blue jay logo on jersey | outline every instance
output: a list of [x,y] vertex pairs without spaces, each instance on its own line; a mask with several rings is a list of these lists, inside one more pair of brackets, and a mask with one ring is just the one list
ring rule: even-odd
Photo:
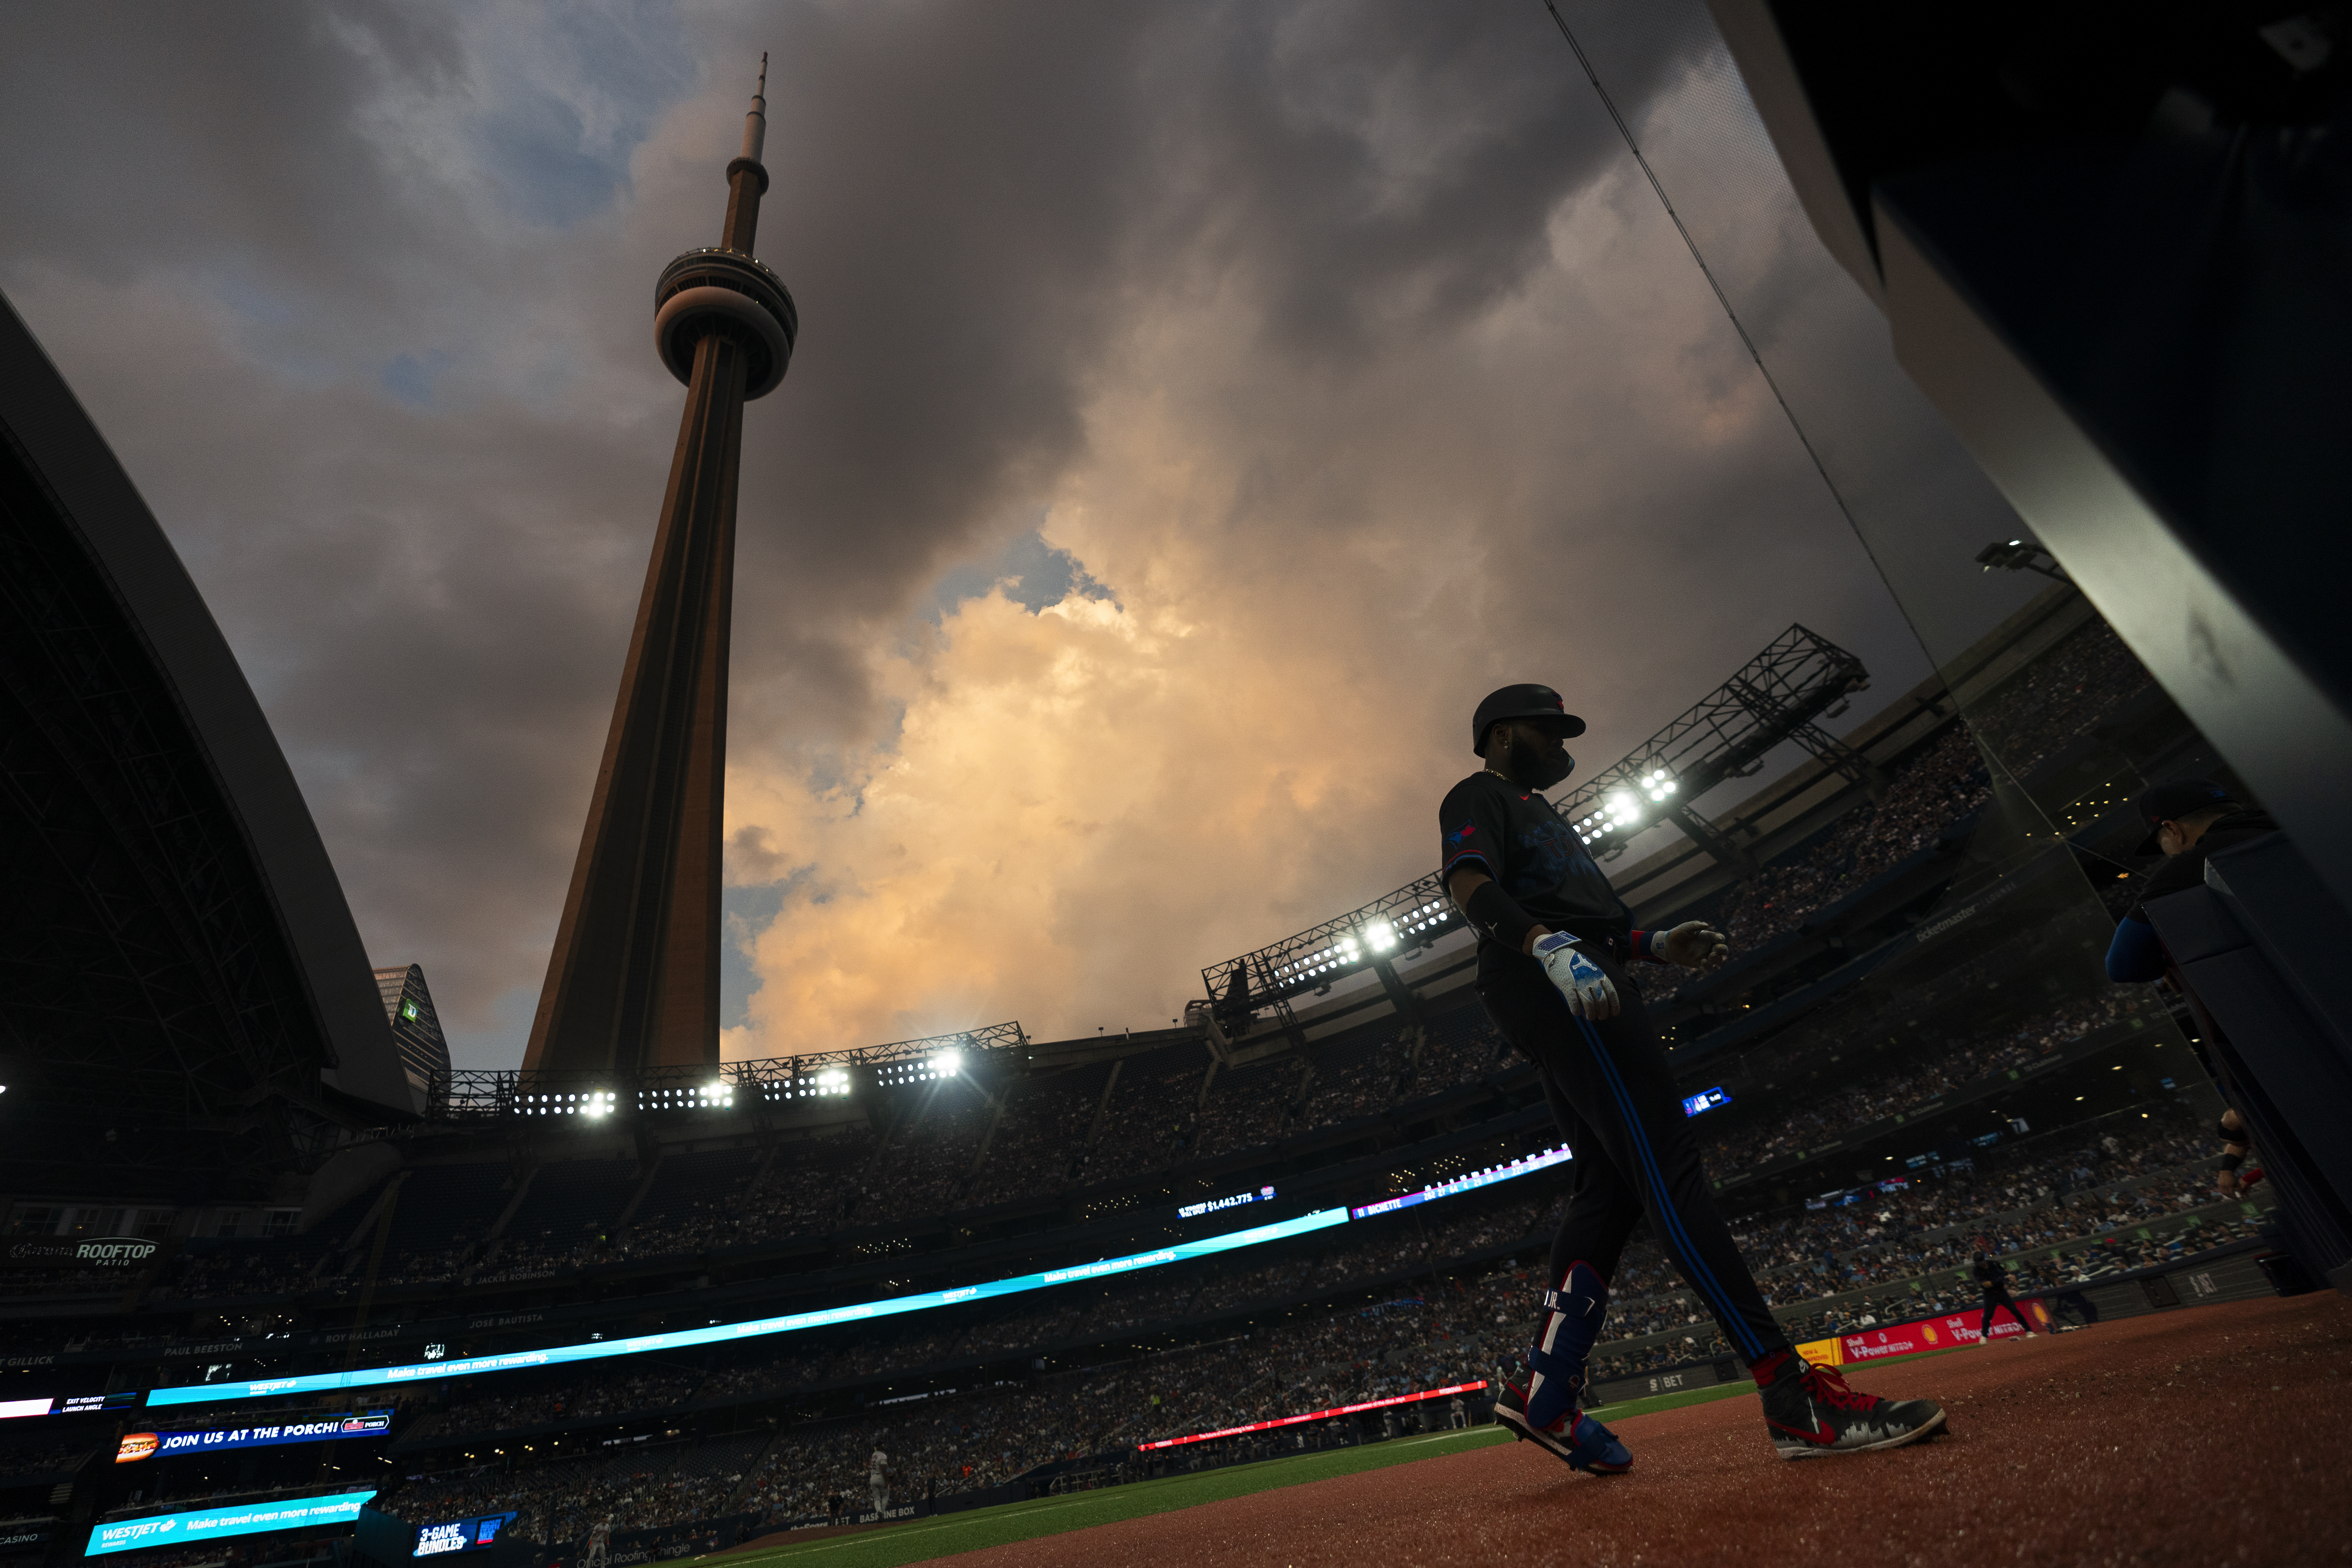
[[1445,837],[1444,843],[1446,858],[1449,863],[1465,852],[1475,829],[1475,823],[1466,824]]
[[1530,892],[1560,885],[1580,859],[1590,862],[1582,843],[1564,823],[1555,819],[1530,825],[1517,837],[1511,890]]

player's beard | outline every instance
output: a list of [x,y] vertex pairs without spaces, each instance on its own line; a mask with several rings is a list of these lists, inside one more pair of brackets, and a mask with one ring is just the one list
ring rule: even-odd
[[1550,788],[1566,779],[1574,771],[1574,760],[1560,742],[1539,743],[1522,735],[1513,739],[1508,755],[1512,774],[1521,783],[1538,790]]

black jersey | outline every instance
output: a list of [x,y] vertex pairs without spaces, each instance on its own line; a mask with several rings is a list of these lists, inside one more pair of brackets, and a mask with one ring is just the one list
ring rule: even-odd
[[[1584,941],[1621,946],[1630,935],[1631,916],[1576,833],[1540,793],[1510,783],[1494,773],[1483,771],[1460,782],[1449,792],[1441,809],[1442,875],[1464,865],[1478,865],[1495,879],[1531,920]],[[1499,949],[1483,930],[1478,934],[1482,967]]]

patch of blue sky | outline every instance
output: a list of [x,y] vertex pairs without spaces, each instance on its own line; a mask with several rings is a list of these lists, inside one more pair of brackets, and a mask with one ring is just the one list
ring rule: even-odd
[[446,351],[435,350],[420,353],[403,353],[387,364],[378,379],[384,389],[394,399],[421,410],[435,406],[436,384],[442,373],[453,362],[453,356]]
[[722,1028],[740,1027],[750,1023],[750,1003],[763,984],[752,962],[758,939],[774,923],[786,901],[797,896],[813,904],[825,901],[824,894],[806,892],[816,868],[807,865],[772,883],[724,887],[722,893],[722,920],[726,941],[721,952],[720,994]]
[[269,259],[247,255],[202,267],[191,275],[195,290],[227,310],[234,321],[232,332],[238,348],[279,382],[299,388],[325,387],[348,377],[352,359],[345,301],[318,287],[317,280],[276,269]]
[[1001,583],[1008,599],[1035,615],[1072,596],[1117,602],[1112,590],[1094,578],[1070,552],[1048,544],[1038,531],[1033,530],[1011,542],[992,562],[963,563],[940,575],[934,586],[934,606],[929,617],[936,626],[965,601],[984,596]]
[[[537,6],[483,24],[476,37],[480,80],[489,85],[488,105],[470,129],[477,154],[502,189],[509,214],[533,226],[562,229],[607,208],[626,187],[631,159],[663,112],[698,85],[698,62],[688,47],[690,32],[669,5],[566,4]],[[742,69],[746,101],[757,69],[753,59]]]

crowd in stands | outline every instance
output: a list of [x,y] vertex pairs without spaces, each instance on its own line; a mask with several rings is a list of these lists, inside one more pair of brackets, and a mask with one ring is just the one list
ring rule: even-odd
[[[970,1092],[963,1103],[926,1102],[906,1125],[876,1132],[854,1124],[823,1139],[782,1146],[763,1163],[750,1151],[671,1157],[680,1174],[658,1169],[625,1226],[495,1240],[444,1240],[386,1261],[378,1285],[480,1284],[551,1276],[570,1268],[730,1251],[1066,1191],[1257,1145],[1375,1113],[1518,1064],[1477,1008],[1469,1005],[1305,1059],[1286,1057],[1230,1071],[1180,1048],[1134,1059],[1105,1096],[1103,1073],[1005,1087],[1002,1105]],[[2050,1009],[1990,1042],[1955,1033],[1937,1054],[1913,1046],[1903,1068],[1887,1070],[1761,1129],[1718,1135],[1712,1157],[1724,1169],[1745,1169],[1917,1104],[1969,1080],[2029,1060],[2147,1003],[2118,992]],[[1968,801],[1970,743],[1957,731],[1905,770],[1865,821],[1830,836],[1818,854],[1769,868],[1733,922],[1736,941],[1769,934],[1754,921],[1792,918],[1903,854]],[[177,1299],[321,1292],[345,1296],[364,1286],[363,1248],[332,1256],[315,1240],[305,1246],[192,1254],[159,1294]],[[1916,1030],[1932,1014],[1910,990],[1885,1001]],[[1824,1021],[1830,1032],[1879,1033],[1886,1020],[1861,1016]],[[1937,984],[1966,984],[1974,974],[1966,966]]]
[[[1274,1257],[1233,1258],[1060,1290],[878,1333],[867,1329],[747,1350],[740,1360],[700,1369],[660,1364],[619,1376],[604,1369],[558,1385],[465,1397],[423,1418],[415,1436],[482,1434],[877,1380],[893,1374],[1105,1342],[1133,1329],[1165,1332],[1182,1322],[1278,1310],[1363,1289],[1454,1295],[1472,1325],[1521,1322],[1539,1288],[1518,1265],[1493,1266],[1497,1251],[1542,1256],[1556,1221],[1559,1184],[1535,1178],[1529,1190],[1450,1214],[1426,1207],[1373,1224],[1361,1237],[1346,1233],[1286,1247]],[[2005,1253],[2044,1248],[2215,1202],[2210,1173],[2200,1163],[2210,1140],[2170,1112],[2082,1140],[2037,1140],[2012,1152],[1985,1150],[1745,1224],[1738,1238],[1769,1300],[1780,1308],[1965,1267],[1979,1237]],[[1653,1242],[1631,1245],[1613,1279],[1610,1337],[1633,1340],[1688,1325],[1693,1333],[1712,1332],[1710,1322]],[[2164,1179],[2129,1193],[2115,1185],[2161,1173]]]
[[[1811,1147],[2005,1068],[2024,1065],[2093,1029],[2153,1006],[2149,999],[2119,990],[2072,1001],[2033,1015],[1995,1041],[1971,1040],[1964,1028],[1945,1041],[1916,1033],[1895,1061],[1855,1084],[1746,1127],[1727,1120],[1708,1145],[1709,1166],[1721,1177],[1759,1165],[1792,1150]],[[800,1160],[757,1172],[747,1152],[727,1174],[749,1188],[740,1198],[715,1198],[688,1183],[655,1184],[640,1215],[601,1257],[644,1256],[695,1243],[743,1245],[746,1237],[773,1238],[782,1214],[805,1214],[814,1205],[793,1197],[836,1178],[823,1154],[803,1151]],[[1449,1075],[1484,1069],[1509,1060],[1498,1037],[1474,1009],[1457,1009],[1430,1023],[1423,1038],[1422,1061]],[[241,1254],[215,1254],[187,1258],[182,1278],[161,1294],[256,1294],[284,1278],[307,1281],[318,1260],[289,1255],[271,1258],[258,1279],[238,1279],[234,1272]],[[1364,1079],[1412,1069],[1408,1040],[1391,1037],[1364,1050],[1332,1080],[1361,1096]],[[1093,1327],[1150,1321],[1168,1302],[1106,1299],[1091,1320]],[[458,1277],[464,1249],[447,1249],[412,1262],[408,1281]],[[469,1277],[482,1282],[508,1268],[541,1266],[541,1259],[494,1245]],[[835,1139],[832,1153],[873,1163],[877,1145],[868,1139]],[[1907,994],[1888,1003],[1917,1015],[1919,998]],[[1851,1026],[1864,1034],[1885,1025],[1871,1015]],[[1070,1108],[1050,1109],[1049,1122],[1066,1122]],[[358,1277],[354,1268],[337,1279],[346,1289]],[[826,1376],[854,1376],[856,1368],[845,1365]],[[992,1336],[985,1328],[975,1331],[975,1342]],[[1952,983],[1966,986],[1970,975],[1962,972]],[[1219,1290],[1246,1291],[1245,1281]],[[1058,1306],[1048,1316],[1069,1316]]]
[[[756,1509],[763,1529],[829,1514],[835,1498],[866,1508],[868,1456],[877,1447],[887,1455],[896,1504],[994,1487],[1041,1465],[1215,1427],[1489,1376],[1492,1354],[1472,1320],[1469,1298],[1457,1292],[1454,1300],[1412,1299],[1294,1323],[1099,1370],[1076,1372],[979,1397],[920,1405],[816,1430],[779,1433],[757,1464],[705,1509]],[[491,1470],[419,1483],[394,1493],[383,1505],[412,1519],[461,1517],[469,1512],[519,1508],[518,1531],[546,1541],[574,1539],[608,1512],[618,1528],[638,1528],[682,1520],[685,1493],[661,1467],[640,1454],[613,1460],[564,1461],[520,1473]]]
[[[1724,1129],[1703,1140],[1709,1173],[1722,1182],[1794,1152],[1820,1147],[1858,1129],[1902,1113],[1994,1074],[2026,1066],[2110,1025],[2132,1018],[2160,1016],[2156,1000],[2135,992],[2114,990],[2071,1000],[2034,1014],[1997,1039],[1973,1040],[1968,1025],[1937,1026],[1927,1014],[1897,1063],[1886,1064],[1853,1085],[1775,1111],[1767,1121]],[[1873,1017],[1856,1022],[1853,1033],[1874,1032],[1883,1026]]]
[[67,1268],[49,1269],[26,1269],[0,1276],[0,1297],[22,1295],[32,1296],[92,1295],[121,1290],[126,1283],[124,1271],[118,1268]]
[[[1781,1309],[1867,1287],[1906,1281],[1959,1279],[1980,1242],[2000,1256],[2042,1254],[2092,1236],[2108,1239],[2160,1217],[2210,1205],[2218,1200],[2209,1163],[2213,1142],[2198,1129],[2153,1116],[2137,1131],[2110,1131],[2004,1162],[1961,1158],[1744,1226],[1734,1237],[1770,1304]],[[1636,1338],[1689,1325],[1703,1337],[1713,1326],[1653,1243],[1630,1247],[1613,1284],[1609,1333],[1614,1338]],[[2158,1178],[2126,1191],[2117,1187],[2145,1177]]]
[[1987,749],[2015,776],[2026,779],[2042,763],[2153,684],[2153,678],[2104,621],[2094,617],[1987,699],[1972,706],[1966,717],[1982,737]]
[[713,1518],[728,1512],[730,1500],[743,1489],[747,1472],[769,1439],[761,1434],[702,1444],[626,1449],[613,1456],[559,1460],[518,1474],[487,1467],[451,1476],[436,1477],[390,1490],[375,1506],[415,1524],[515,1510],[519,1515],[507,1534],[547,1543],[578,1542],[608,1519],[615,1531],[653,1529]]
[[[1990,777],[1981,759],[1987,752],[2020,779],[2151,683],[2146,669],[2103,622],[2094,618],[1969,711],[1969,730],[1955,728],[1891,774],[1879,800],[1851,813],[1795,854],[1780,858],[1727,892],[1705,916],[1727,933],[1735,952],[1751,951],[1934,842],[1942,827],[1979,809],[1990,797]],[[1639,975],[1645,997],[1656,1004],[1701,983],[1685,972],[1645,968]]]
[[1042,1082],[1010,1096],[985,1159],[964,1201],[969,1207],[979,1208],[1057,1192],[1070,1180],[1076,1155],[1087,1147],[1103,1087],[1092,1074],[1076,1074],[1069,1080]]
[[[1729,1121],[1707,1151],[1710,1167],[1721,1177],[1766,1163],[1792,1149],[1816,1146],[1855,1126],[1885,1118],[1975,1079],[2023,1063],[2149,1004],[2133,994],[2113,992],[2061,1005],[2033,1016],[1996,1041],[1906,1045],[1900,1061],[1854,1085],[1746,1127]],[[1172,1284],[1132,1281],[1108,1288],[1084,1311],[1065,1301],[1024,1310],[1039,1321],[985,1324],[972,1329],[966,1343],[975,1351],[1003,1339],[1005,1347],[1165,1321],[1248,1299],[1255,1289],[1269,1296],[1310,1283],[1304,1276],[1285,1281],[1254,1277],[1215,1280],[1195,1296]],[[773,1211],[751,1205],[727,1212],[689,1185],[677,1185],[668,1203],[656,1205],[660,1182],[645,1207],[662,1207],[654,1235],[743,1236]],[[1448,1067],[1493,1067],[1500,1043],[1479,1014],[1460,1009],[1428,1026],[1422,1054]],[[770,1184],[800,1182],[824,1169],[812,1159],[786,1166],[781,1160],[756,1178],[754,1192]],[[1409,1061],[1394,1040],[1384,1040],[1358,1058],[1381,1071]],[[825,1382],[857,1376],[865,1370],[854,1355],[807,1374],[806,1381]],[[189,1260],[209,1271],[188,1276],[216,1289],[236,1289],[220,1271],[225,1254]],[[1435,1257],[1456,1256],[1476,1246],[1432,1237]],[[842,1148],[871,1156],[872,1143],[843,1139]],[[733,1174],[753,1181],[752,1160],[745,1153]],[[1485,1231],[1506,1222],[1482,1214],[1475,1226]],[[628,1246],[647,1227],[633,1224],[622,1239]],[[554,1417],[543,1415],[517,1419],[518,1426]],[[1345,1273],[1378,1273],[1368,1262]],[[498,1254],[487,1268],[502,1268],[509,1260]],[[1857,1027],[1880,1027],[1870,1018]]]
[[593,1375],[556,1388],[530,1392],[492,1394],[421,1418],[412,1435],[425,1437],[438,1431],[510,1430],[561,1421],[588,1419],[663,1407],[689,1398],[703,1380],[700,1371],[654,1364],[618,1371],[604,1367]]
[[250,1568],[254,1564],[317,1563],[334,1562],[338,1539],[349,1540],[349,1531],[314,1534],[298,1534],[218,1541],[196,1547],[170,1551],[141,1551],[132,1560],[142,1568]]
[[[944,1398],[806,1430],[782,1429],[725,1498],[701,1506],[758,1511],[760,1530],[825,1515],[837,1498],[865,1508],[866,1457],[877,1447],[888,1456],[894,1503],[988,1489],[1045,1465],[1175,1436],[1501,1375],[1515,1375],[1541,1268],[1515,1258],[1465,1277],[1420,1283],[1381,1303],[1242,1328],[1226,1339],[1038,1379],[977,1397]],[[2242,1220],[2210,1223],[2183,1238],[2140,1240],[2133,1231],[2151,1215],[2210,1203],[2215,1194],[2197,1159],[2208,1151],[2189,1129],[2172,1126],[2099,1136],[1982,1173],[1958,1162],[1895,1191],[1770,1220],[1739,1237],[1749,1257],[1785,1264],[1769,1280],[1794,1338],[1813,1337],[1976,1306],[1977,1291],[1964,1267],[1979,1235],[2013,1264],[2019,1294],[2054,1290],[2252,1234]],[[524,1507],[542,1539],[564,1539],[609,1510],[628,1509],[624,1527],[682,1517],[659,1471],[593,1461],[433,1485],[412,1503],[451,1518],[474,1508]],[[1668,1269],[1653,1244],[1638,1242],[1620,1267],[1606,1341],[1594,1353],[1595,1378],[1619,1377],[1725,1352],[1710,1318],[1644,1295],[1665,1285]],[[1549,1222],[1548,1205],[1521,1199],[1477,1218],[1512,1229]],[[1967,1230],[1933,1247],[1903,1244],[1902,1237],[1968,1225]],[[918,1364],[937,1344],[908,1344],[898,1364]],[[2117,1194],[2115,1183],[2154,1173],[2163,1180]],[[1791,1314],[1784,1303],[1824,1300],[1821,1311]],[[1539,1238],[1523,1235],[1520,1242],[1539,1256]],[[1304,1441],[1285,1432],[1267,1444]]]
[[[1501,1042],[1475,1008],[1454,1009],[1420,1032],[1394,1028],[1339,1054],[1328,1071],[1292,1060],[1218,1074],[1206,1050],[1189,1052],[1183,1065],[1127,1075],[1097,1113],[1100,1080],[1089,1091],[1047,1083],[1011,1086],[1000,1117],[992,1100],[935,1105],[883,1135],[857,1126],[782,1150],[763,1167],[744,1150],[730,1160],[670,1156],[687,1173],[673,1181],[660,1169],[618,1234],[598,1223],[496,1238],[440,1237],[383,1260],[377,1288],[493,1283],[551,1277],[571,1268],[723,1252],[821,1236],[835,1229],[926,1217],[1014,1198],[1036,1198],[1373,1114],[1510,1065]],[[368,1249],[355,1237],[350,1249],[337,1254],[324,1238],[268,1251],[242,1247],[193,1254],[178,1260],[160,1294],[173,1300],[317,1294],[342,1298],[367,1288]],[[1099,1119],[1098,1135],[1089,1146],[1084,1134]]]
[[[1725,932],[1735,953],[1746,952],[1800,925],[1803,920],[1933,843],[1943,827],[1979,808],[1990,795],[1987,772],[1969,731],[1956,727],[1895,772],[1879,800],[1858,807],[1793,854],[1781,857],[1725,893],[1702,915]],[[1705,977],[1678,969],[1645,965],[1638,975],[1645,1000],[1659,1005],[1702,983]]]
[[37,1476],[75,1468],[95,1446],[93,1438],[85,1435],[74,1437],[21,1441],[0,1447],[0,1477]]

